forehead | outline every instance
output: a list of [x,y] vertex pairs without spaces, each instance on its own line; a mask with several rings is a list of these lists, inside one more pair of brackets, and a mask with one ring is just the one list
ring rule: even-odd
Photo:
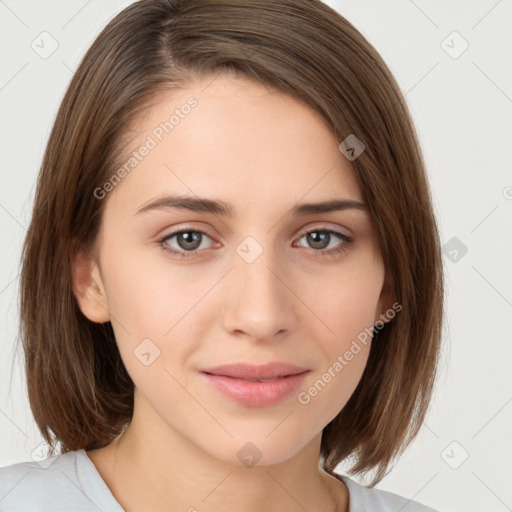
[[340,197],[362,201],[362,195],[350,163],[338,149],[339,142],[319,115],[309,106],[288,95],[251,80],[224,75],[196,80],[185,88],[173,91],[159,98],[132,124],[130,144],[121,165],[131,160],[127,175],[117,187],[113,195],[121,195],[135,207],[161,193],[177,193],[225,198],[242,210],[251,206],[274,208],[277,203],[285,203],[289,206],[301,199],[323,200]]

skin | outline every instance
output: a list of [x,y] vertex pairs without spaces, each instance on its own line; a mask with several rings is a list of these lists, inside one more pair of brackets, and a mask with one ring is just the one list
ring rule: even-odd
[[[221,75],[174,91],[139,119],[134,128],[133,150],[139,147],[156,126],[194,95],[199,104],[108,194],[94,259],[77,254],[74,273],[75,293],[82,312],[93,322],[111,321],[122,358],[135,386],[134,418],[125,432],[107,447],[86,452],[117,499],[127,512],[139,510],[258,511],[348,510],[348,491],[344,484],[318,468],[322,429],[340,412],[355,389],[366,365],[369,343],[306,406],[298,402],[297,392],[307,390],[350,346],[360,332],[374,325],[394,301],[367,211],[352,209],[293,218],[288,211],[298,203],[342,199],[364,200],[349,160],[338,149],[339,142],[316,112],[294,98],[243,78]],[[215,390],[201,376],[198,370],[222,364],[241,362],[263,364],[272,360],[292,363],[312,370],[298,391],[269,407],[245,407]],[[136,213],[141,207],[159,196],[172,193],[219,199],[231,204],[237,214],[232,218],[202,212],[168,209]],[[157,239],[183,229],[208,231],[190,259],[174,257],[163,250]],[[312,228],[331,229],[354,238],[345,250],[330,257],[319,254],[346,243],[334,235],[320,250],[304,233]],[[253,237],[264,251],[249,264],[235,250],[247,236]],[[148,367],[133,352],[148,337],[161,353]],[[236,453],[249,441],[261,452],[261,459],[252,467],[243,466]],[[187,252],[177,236],[166,240],[176,251]]]

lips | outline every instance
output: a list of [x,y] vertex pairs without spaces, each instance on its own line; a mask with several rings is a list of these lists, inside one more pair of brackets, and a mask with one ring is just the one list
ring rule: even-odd
[[274,362],[258,366],[244,363],[225,365],[210,368],[200,371],[207,383],[225,396],[246,407],[265,407],[277,404],[293,393],[304,381],[311,370],[294,365],[278,362]]
[[250,381],[271,381],[292,375],[296,375],[307,371],[309,369],[286,363],[278,362],[273,362],[263,365],[257,365],[242,363],[223,365],[203,370],[203,373],[214,375],[221,376]]

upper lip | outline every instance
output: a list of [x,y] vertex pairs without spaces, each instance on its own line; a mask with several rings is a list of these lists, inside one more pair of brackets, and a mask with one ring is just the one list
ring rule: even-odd
[[246,363],[227,364],[202,370],[203,373],[242,379],[269,379],[299,374],[309,370],[309,369],[286,363],[280,362],[271,362],[263,365],[257,365]]

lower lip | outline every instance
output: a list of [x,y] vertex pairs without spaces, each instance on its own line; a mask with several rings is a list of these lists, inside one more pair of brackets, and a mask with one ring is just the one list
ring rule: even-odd
[[271,381],[264,382],[252,381],[204,373],[203,374],[213,386],[224,394],[245,406],[256,407],[263,407],[272,405],[277,403],[295,391],[301,385],[309,371],[306,371],[299,374],[288,376]]

